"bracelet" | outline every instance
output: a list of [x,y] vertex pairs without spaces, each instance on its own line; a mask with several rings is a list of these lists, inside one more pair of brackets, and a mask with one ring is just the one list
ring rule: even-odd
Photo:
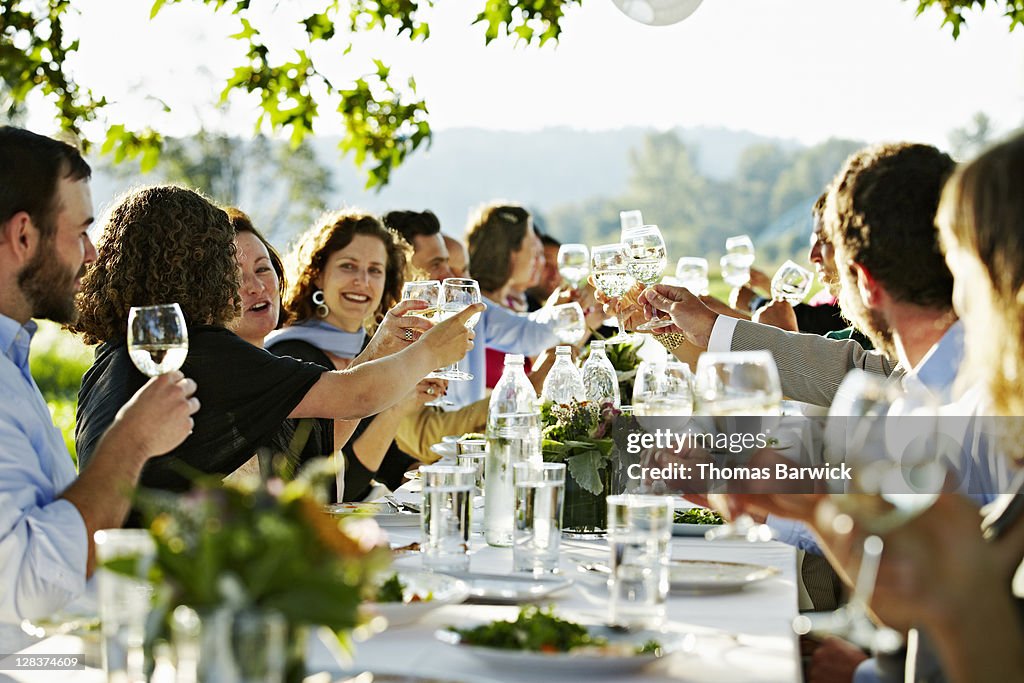
[[684,335],[680,333],[665,333],[654,335],[654,339],[666,348],[670,352],[671,352],[682,344],[686,340]]

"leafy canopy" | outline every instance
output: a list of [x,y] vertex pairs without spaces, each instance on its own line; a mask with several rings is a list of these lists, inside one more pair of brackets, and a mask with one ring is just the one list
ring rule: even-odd
[[[318,44],[329,44],[327,62],[346,58],[352,48],[351,36],[361,32],[386,31],[413,41],[429,39],[430,26],[423,16],[437,0],[320,0],[317,10],[300,22],[308,42],[304,49],[289,50],[285,58],[265,34],[274,20],[250,11],[250,0],[154,0],[149,16],[156,17],[166,5],[192,3],[237,16],[239,30],[229,37],[246,45],[245,56],[225,82],[219,97],[223,103],[234,92],[254,94],[260,104],[254,128],[287,134],[292,145],[297,147],[323,114],[321,107],[339,101],[331,115],[340,117],[345,130],[340,147],[368,172],[367,187],[382,186],[410,153],[431,141],[426,101],[417,94],[415,79],[396,79],[386,63],[374,59],[374,69],[350,83],[335,83],[325,75],[324,65],[312,56]],[[77,137],[87,148],[90,141],[82,137],[82,124],[92,121],[104,122],[107,132],[100,148],[118,161],[138,157],[143,171],[154,167],[164,141],[159,131],[146,127],[136,131],[103,116],[108,101],[85,84],[77,82],[67,59],[79,50],[79,40],[65,31],[65,17],[79,10],[73,0],[0,0],[0,115],[15,121],[29,94],[37,90],[56,107],[59,127]],[[483,5],[473,23],[482,27],[485,44],[504,37],[537,47],[558,39],[565,10],[583,4],[583,0],[475,0]],[[955,39],[966,24],[965,14],[992,4],[1001,6],[1012,30],[1024,20],[1024,0],[917,0],[918,15],[937,5]]]

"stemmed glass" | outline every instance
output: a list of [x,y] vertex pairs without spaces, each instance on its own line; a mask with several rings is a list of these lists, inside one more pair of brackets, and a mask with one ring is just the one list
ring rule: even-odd
[[585,283],[590,271],[590,257],[587,245],[576,243],[568,243],[560,245],[558,253],[557,261],[560,274],[564,280],[570,284],[574,289],[578,289]]
[[644,417],[689,416],[693,409],[693,397],[692,376],[687,365],[678,361],[668,360],[659,362],[643,361],[638,367],[634,382],[632,404],[634,415]]
[[739,235],[727,238],[726,243],[726,250],[728,255],[733,255],[737,257],[738,263],[743,264],[748,268],[753,265],[755,258],[755,251],[754,246],[750,237],[746,235]]
[[[438,304],[441,287],[441,282],[437,280],[423,280],[419,281],[409,281],[404,284],[401,296],[401,300],[419,300],[427,303],[427,308],[410,311],[406,315],[422,317],[427,320],[436,320],[438,313]],[[452,401],[440,395],[437,399],[424,403],[425,406],[436,407],[442,407],[455,404]],[[444,378],[437,370],[428,374],[425,378]]]
[[620,211],[620,226],[623,237],[628,230],[638,228],[644,225],[642,214],[641,210],[627,210],[625,211]]
[[675,274],[680,286],[687,289],[696,296],[706,295],[709,289],[708,262],[705,258],[695,257],[681,257],[677,263]]
[[[442,281],[438,301],[439,319],[444,320],[459,313],[466,307],[481,301],[479,286],[476,280],[461,278],[449,278]],[[473,375],[460,369],[460,360],[454,364],[438,370],[435,376],[452,381],[465,381],[473,379]],[[466,327],[472,329],[479,320],[480,314],[475,314],[466,323]]]
[[[602,293],[611,298],[619,298],[626,294],[634,284],[634,280],[628,271],[627,264],[630,259],[623,243],[613,243],[594,247],[591,251],[591,267],[595,285]],[[620,302],[619,309],[616,316],[620,332],[610,339],[606,340],[606,344],[614,344],[629,341],[630,337],[626,332]]]
[[[623,232],[623,240],[630,258],[627,262],[627,268],[635,280],[649,286],[660,281],[667,263],[667,251],[662,233],[657,225],[648,225]],[[673,325],[672,319],[663,319],[656,316],[636,327],[637,331],[649,331]]]
[[154,377],[179,369],[186,359],[188,352],[188,334],[184,316],[178,303],[160,305],[132,307],[129,312],[128,321],[128,349],[131,360],[142,373],[150,377]]
[[[694,407],[696,413],[714,417],[752,417],[779,416],[781,412],[782,393],[777,367],[771,354],[766,351],[746,351],[748,352],[705,353],[698,360],[694,381]],[[751,541],[766,541],[771,539],[771,530],[767,525],[757,524],[749,515],[743,514],[730,523],[711,530],[705,536],[710,540],[725,538],[741,538]],[[709,494],[709,499],[717,498],[717,494]],[[767,430],[759,425],[762,432]],[[748,433],[754,430],[744,429]]]
[[774,300],[784,301],[794,306],[802,302],[810,290],[813,279],[812,273],[791,260],[787,260],[778,270],[773,277],[771,283],[771,295]]
[[587,331],[585,316],[582,308],[578,302],[569,302],[569,303],[540,308],[532,317],[538,322],[552,325],[555,333],[561,344],[573,346],[582,342],[586,335]]
[[[863,542],[863,552],[852,595],[848,603],[825,620],[815,620],[813,630],[839,635],[852,642],[884,650],[894,650],[902,644],[899,634],[886,628],[876,629],[867,613],[884,547],[881,535],[906,523],[929,508],[942,490],[947,473],[939,440],[938,413],[934,398],[922,391],[906,390],[882,377],[859,370],[850,371],[839,388],[829,412],[825,449],[826,459],[831,463],[849,463],[852,477],[848,490],[834,491],[831,498],[839,511],[848,515],[870,533]],[[809,619],[797,618],[793,628],[799,633],[807,633],[813,628]]]
[[741,287],[749,281],[750,277],[750,262],[747,256],[742,254],[725,254],[720,260],[721,275],[723,280],[733,288]]

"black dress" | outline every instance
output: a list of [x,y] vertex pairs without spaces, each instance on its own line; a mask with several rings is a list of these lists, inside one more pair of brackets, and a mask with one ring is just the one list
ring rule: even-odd
[[[360,421],[352,435],[342,449],[346,462],[344,478],[345,488],[343,497],[345,501],[358,501],[366,497],[371,489],[371,480],[375,479],[384,484],[391,490],[395,490],[404,483],[404,474],[416,460],[397,447],[396,441],[392,440],[378,470],[374,472],[367,469],[355,454],[354,443],[370,424],[374,418],[367,418]],[[308,342],[294,339],[268,345],[268,350],[275,354],[318,364],[327,369],[334,369],[333,363],[323,351]],[[369,340],[368,336],[363,343],[364,349]]]
[[[200,410],[196,413],[193,433],[171,453],[150,459],[143,469],[140,486],[173,491],[186,491],[197,473],[227,475],[249,460],[260,449],[291,440],[282,431],[294,430],[294,425],[285,425],[289,415],[325,371],[321,366],[275,355],[248,343],[223,327],[193,326],[189,328],[189,352],[182,369],[184,374],[196,381]],[[124,341],[103,343],[97,348],[95,362],[85,374],[79,394],[76,431],[76,446],[81,466],[86,467],[100,439],[112,422],[117,412],[148,379],[132,365]],[[330,454],[333,449],[333,421],[316,420],[304,450]]]

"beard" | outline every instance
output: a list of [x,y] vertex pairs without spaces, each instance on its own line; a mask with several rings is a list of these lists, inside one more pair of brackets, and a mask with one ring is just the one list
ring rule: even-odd
[[75,278],[84,275],[85,269],[84,263],[76,273],[60,259],[51,239],[41,243],[36,254],[18,275],[18,285],[31,307],[33,318],[45,319],[62,324],[68,324],[75,320],[77,313],[75,305]]
[[891,359],[896,358],[896,350],[890,325],[883,315],[878,311],[867,307],[861,299],[857,284],[851,273],[851,277],[844,277],[838,295],[840,308],[842,315],[867,337],[877,349],[882,351]]

